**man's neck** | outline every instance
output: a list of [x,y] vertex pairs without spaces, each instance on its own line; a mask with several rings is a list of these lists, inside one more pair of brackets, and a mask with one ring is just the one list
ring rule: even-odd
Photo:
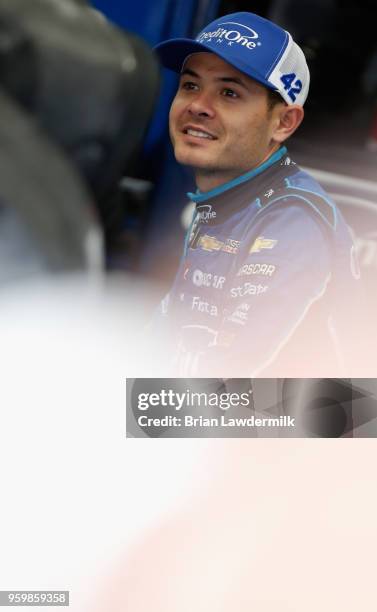
[[228,172],[224,171],[208,171],[200,169],[195,169],[195,179],[197,187],[202,194],[210,191],[233,180],[239,176],[260,166],[272,155],[278,150],[281,145],[277,143],[259,162],[243,171],[236,172],[232,171]]

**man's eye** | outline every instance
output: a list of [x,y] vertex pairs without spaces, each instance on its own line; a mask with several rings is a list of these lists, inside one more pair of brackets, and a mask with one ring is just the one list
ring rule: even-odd
[[240,96],[233,90],[229,88],[224,88],[222,91],[222,95],[226,97],[237,98]]
[[197,89],[198,85],[192,82],[186,81],[181,84],[181,88],[187,90],[193,90]]

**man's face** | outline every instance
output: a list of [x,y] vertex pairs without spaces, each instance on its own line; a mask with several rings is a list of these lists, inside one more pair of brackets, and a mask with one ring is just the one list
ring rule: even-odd
[[170,111],[170,134],[177,162],[194,167],[198,181],[198,187],[206,176],[210,181],[205,183],[210,188],[228,181],[259,165],[278,146],[273,140],[273,134],[277,123],[275,110],[269,111],[267,100],[267,91],[263,86],[234,68],[212,53],[197,53],[188,58],[183,69],[178,90]]

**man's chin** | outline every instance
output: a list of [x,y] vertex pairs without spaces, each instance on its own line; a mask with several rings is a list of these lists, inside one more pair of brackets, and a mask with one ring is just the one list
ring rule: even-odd
[[177,162],[183,165],[189,166],[199,170],[204,170],[212,171],[214,168],[214,164],[208,155],[204,155],[202,152],[196,151],[191,151],[183,150],[179,148],[175,150],[175,157]]

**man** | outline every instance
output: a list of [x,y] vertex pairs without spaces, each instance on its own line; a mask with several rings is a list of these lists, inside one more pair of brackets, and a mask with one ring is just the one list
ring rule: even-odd
[[170,133],[177,162],[193,167],[198,190],[188,195],[197,207],[186,242],[184,255],[171,291],[164,305],[171,337],[176,371],[180,376],[338,376],[347,371],[350,345],[347,326],[351,308],[349,300],[356,292],[358,275],[354,259],[354,248],[348,228],[333,203],[313,178],[299,169],[289,156],[284,143],[297,129],[304,116],[303,106],[309,90],[309,71],[303,53],[287,32],[271,22],[251,13],[241,12],[222,17],[209,24],[194,40],[174,39],[158,44],[156,50],[164,66],[181,73],[179,87],[170,111]]

